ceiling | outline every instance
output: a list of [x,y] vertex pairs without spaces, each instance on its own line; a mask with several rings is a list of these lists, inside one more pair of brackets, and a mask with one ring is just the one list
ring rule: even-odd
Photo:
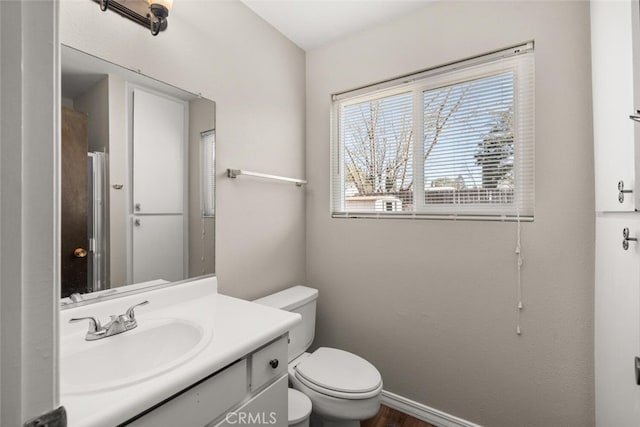
[[397,16],[404,15],[423,7],[432,0],[242,0],[245,4],[266,21],[304,50],[309,51],[333,41],[346,37],[389,20]]

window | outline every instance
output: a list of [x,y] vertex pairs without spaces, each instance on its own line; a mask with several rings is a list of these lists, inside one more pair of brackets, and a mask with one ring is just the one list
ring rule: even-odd
[[332,212],[335,217],[379,216],[400,217],[477,217],[490,219],[510,217],[533,218],[534,209],[533,138],[534,118],[533,43],[524,45],[333,96],[332,145]]
[[215,217],[215,130],[209,130],[200,134],[201,144],[200,157],[201,155],[201,217]]

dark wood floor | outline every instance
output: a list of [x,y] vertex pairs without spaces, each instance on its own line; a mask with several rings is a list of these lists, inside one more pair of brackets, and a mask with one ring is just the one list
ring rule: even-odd
[[431,424],[417,419],[408,415],[382,405],[378,414],[373,418],[361,422],[361,427],[436,427]]

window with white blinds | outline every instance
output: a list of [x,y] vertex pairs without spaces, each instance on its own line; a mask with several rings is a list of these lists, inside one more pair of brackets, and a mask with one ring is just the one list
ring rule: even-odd
[[333,96],[332,142],[332,212],[335,217],[471,217],[479,219],[534,218],[534,73],[533,42],[523,45]]
[[201,217],[215,217],[215,130],[209,130],[200,134],[201,144],[200,154],[201,156]]

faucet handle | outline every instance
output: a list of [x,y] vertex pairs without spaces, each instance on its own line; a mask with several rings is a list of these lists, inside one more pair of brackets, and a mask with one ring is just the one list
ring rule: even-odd
[[136,307],[149,304],[148,300],[143,301],[143,302],[136,304],[133,305],[126,310],[126,316],[130,322],[135,322],[135,311],[134,311]]
[[94,317],[90,316],[86,316],[88,317],[72,318],[69,321],[69,323],[73,323],[78,322],[85,320],[89,320],[89,328],[88,333],[93,333],[93,334],[97,333],[102,330],[102,328],[99,320]]

